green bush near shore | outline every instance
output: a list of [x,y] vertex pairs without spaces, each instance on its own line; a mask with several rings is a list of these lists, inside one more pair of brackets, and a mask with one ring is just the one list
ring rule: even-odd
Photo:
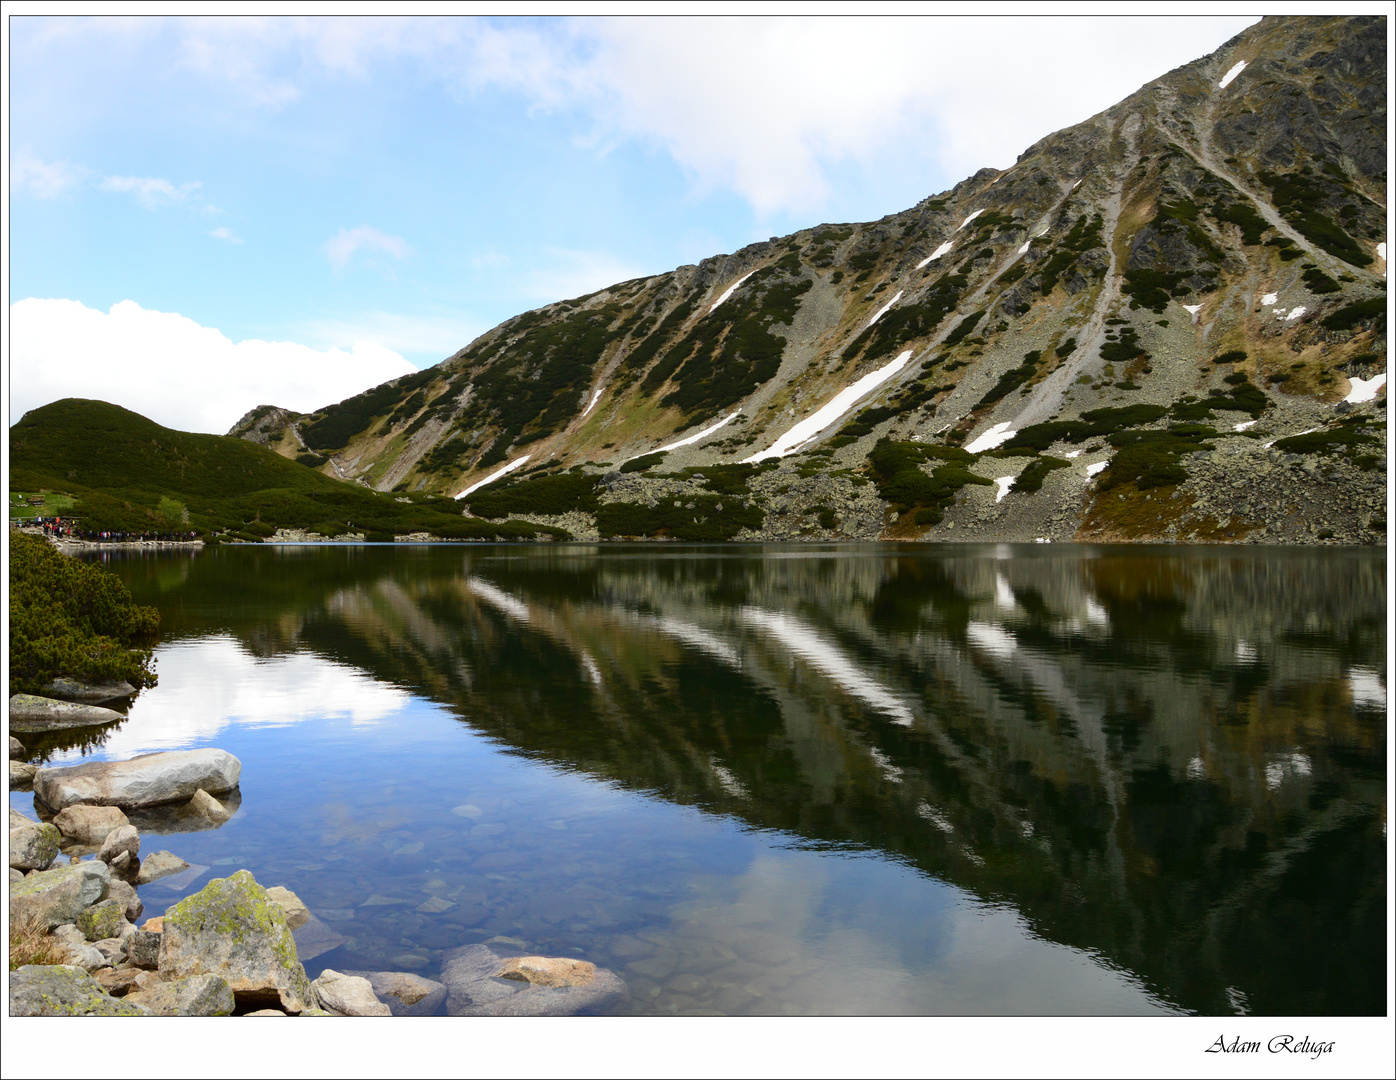
[[10,693],[42,693],[55,678],[66,676],[89,681],[123,680],[138,688],[156,685],[156,676],[151,665],[159,615],[155,608],[135,605],[121,580],[101,567],[62,555],[43,538],[17,533],[11,536],[9,575],[10,591]]

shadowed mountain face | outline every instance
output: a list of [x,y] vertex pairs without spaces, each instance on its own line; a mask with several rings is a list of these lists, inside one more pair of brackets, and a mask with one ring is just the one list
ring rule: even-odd
[[[438,365],[305,416],[263,406],[232,430],[336,477],[387,491],[455,496],[508,467],[511,500],[467,499],[473,513],[551,521],[581,538],[662,535],[696,540],[733,538],[1167,539],[1369,542],[1384,537],[1386,116],[1385,18],[1287,17],[1265,19],[1209,55],[1159,78],[1109,110],[1034,144],[1005,172],[987,169],[905,211],[868,223],[826,224],[526,313],[499,325]],[[763,456],[780,466],[737,493],[720,491],[710,470]],[[881,438],[938,448],[897,475],[868,457]],[[1246,497],[1217,499],[1217,491],[1241,485]],[[573,487],[537,485],[565,473]]]
[[1137,976],[1162,1000],[1205,1013],[1375,1013],[1384,1007],[1385,569],[1377,555],[1014,547],[738,549],[573,547],[390,550],[224,550],[186,561],[114,562],[140,601],[160,603],[165,632],[175,639],[231,632],[254,655],[271,658],[307,649],[440,703],[513,754],[666,801],[704,808],[821,851],[875,854],[1012,908],[1042,937],[1088,951]]

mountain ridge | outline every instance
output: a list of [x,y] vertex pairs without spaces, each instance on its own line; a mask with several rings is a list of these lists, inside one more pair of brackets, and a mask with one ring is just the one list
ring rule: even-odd
[[507,491],[508,517],[563,528],[578,538],[1141,540],[1371,543],[1385,540],[1385,369],[1385,18],[1267,17],[1206,56],[1152,81],[1116,105],[1033,144],[1006,170],[983,169],[948,190],[872,223],[823,224],[517,315],[436,365],[305,415],[259,406],[230,430],[337,479],[404,495],[455,498],[496,508]]

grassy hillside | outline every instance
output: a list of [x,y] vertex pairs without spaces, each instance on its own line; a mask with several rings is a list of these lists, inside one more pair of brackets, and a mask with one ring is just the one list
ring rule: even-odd
[[254,443],[239,438],[174,431],[115,405],[83,399],[66,399],[29,412],[11,430],[10,489],[59,492],[73,498],[72,513],[89,529],[141,530],[192,529],[204,535],[253,540],[268,537],[279,528],[313,530],[330,537],[349,531],[364,532],[372,539],[391,539],[392,535],[423,531],[445,539],[562,535],[560,530],[463,517],[458,503],[446,498],[392,496],[329,478]]

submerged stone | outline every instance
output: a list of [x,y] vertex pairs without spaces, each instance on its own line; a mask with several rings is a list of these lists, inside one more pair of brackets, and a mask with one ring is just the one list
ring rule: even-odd
[[138,886],[148,884],[158,879],[190,869],[189,863],[167,851],[160,851],[149,855],[142,863],[135,882]]
[[582,964],[592,968],[591,978],[584,983],[569,985],[540,985],[498,977],[507,960],[484,945],[471,945],[452,950],[444,956],[441,979],[447,990],[446,1012],[453,1016],[535,1016],[568,1015],[604,1006],[625,994],[625,983],[612,972],[581,961],[569,961],[564,958],[525,958],[533,961],[552,960],[563,965]]

